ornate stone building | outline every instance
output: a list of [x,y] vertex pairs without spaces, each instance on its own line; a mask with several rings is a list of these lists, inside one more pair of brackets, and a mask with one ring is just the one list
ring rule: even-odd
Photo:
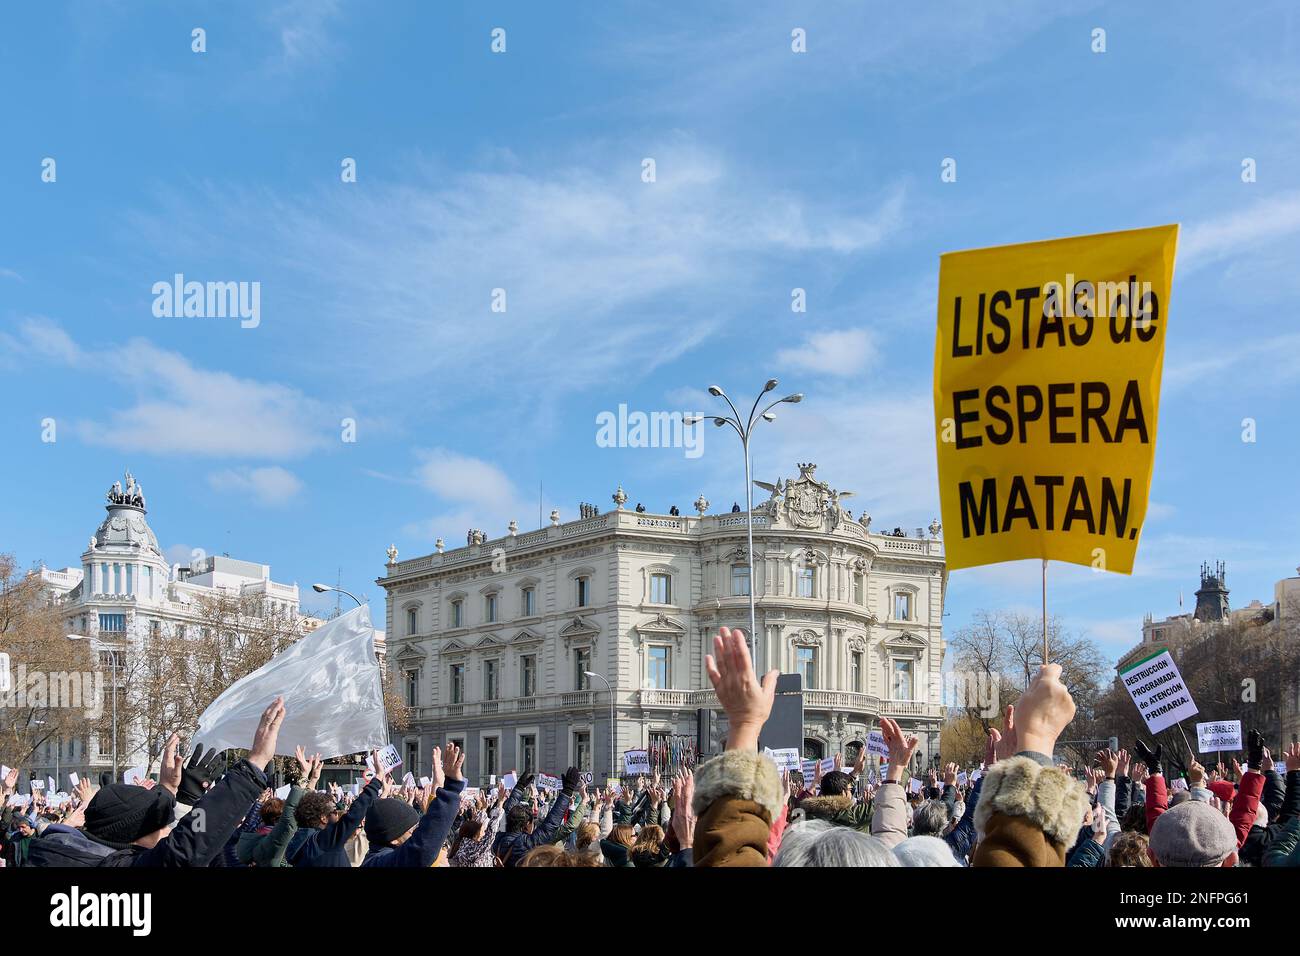
[[[261,614],[288,617],[289,625],[305,633],[323,622],[300,613],[298,587],[271,581],[269,566],[222,556],[209,556],[194,552],[188,566],[169,566],[146,516],[146,501],[142,488],[128,471],[124,482],[115,482],[105,496],[106,513],[81,556],[80,567],[39,571],[47,590],[64,612],[68,640],[89,640],[103,676],[103,713],[110,714],[113,695],[113,675],[127,675],[145,642],[174,641],[182,654],[185,640],[205,624],[201,606],[204,597],[220,594],[242,598],[253,596]],[[66,789],[69,771],[98,780],[101,771],[113,770],[113,734],[109,731],[81,739],[50,740],[38,750],[31,771],[37,777],[52,776]],[[143,730],[124,725],[118,727],[118,772],[147,763]],[[122,685],[119,697],[130,692]]]
[[[623,489],[614,494],[615,510],[602,514],[585,504],[580,519],[562,524],[554,511],[549,528],[493,539],[471,530],[465,546],[401,561],[390,547],[386,575],[377,580],[387,593],[388,660],[404,687],[414,722],[400,742],[408,763],[425,764],[432,744],[455,739],[467,748],[469,778],[480,781],[515,768],[557,772],[574,764],[601,777],[621,765],[622,751],[640,748],[721,750],[716,721],[712,738],[700,739],[700,711],[718,709],[703,664],[718,626],[749,628],[745,513],[707,514],[709,503],[700,497],[694,516],[626,510]],[[754,514],[758,666],[804,675],[805,755],[851,754],[884,714],[920,735],[926,764],[937,751],[942,712],[939,676],[944,650],[941,625],[946,576],[939,525],[908,534],[872,532],[868,516],[854,520],[840,500],[849,497],[816,478],[816,465],[803,464],[796,479],[761,484],[772,496]],[[611,694],[615,726],[611,748]]]

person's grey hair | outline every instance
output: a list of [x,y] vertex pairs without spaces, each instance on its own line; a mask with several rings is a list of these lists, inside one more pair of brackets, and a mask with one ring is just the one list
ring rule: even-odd
[[1178,790],[1173,793],[1168,802],[1169,807],[1176,806],[1192,798],[1190,791],[1184,790]]
[[783,834],[780,848],[773,863],[779,867],[895,867],[901,864],[882,840],[850,827],[834,825],[827,821],[814,819],[791,826]]
[[914,836],[904,840],[892,850],[903,867],[956,867],[960,865],[946,841],[933,836]]
[[919,836],[938,836],[942,835],[949,821],[949,811],[946,804],[938,800],[929,800],[916,809],[913,820],[913,834]]

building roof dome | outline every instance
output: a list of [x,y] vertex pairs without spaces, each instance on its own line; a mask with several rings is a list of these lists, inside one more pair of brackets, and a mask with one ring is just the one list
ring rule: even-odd
[[142,486],[137,482],[128,469],[124,474],[125,483],[116,480],[106,494],[106,507],[107,515],[98,528],[91,542],[92,548],[128,549],[161,557],[161,552],[156,536],[145,520],[146,510]]

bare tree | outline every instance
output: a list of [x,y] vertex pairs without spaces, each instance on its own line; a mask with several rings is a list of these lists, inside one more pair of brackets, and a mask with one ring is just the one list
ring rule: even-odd
[[16,768],[28,763],[45,743],[85,738],[94,726],[94,712],[99,703],[93,678],[95,670],[87,643],[67,640],[61,601],[44,583],[38,574],[20,573],[13,554],[0,554],[0,650],[8,655],[13,687],[8,694],[0,695],[0,760]]

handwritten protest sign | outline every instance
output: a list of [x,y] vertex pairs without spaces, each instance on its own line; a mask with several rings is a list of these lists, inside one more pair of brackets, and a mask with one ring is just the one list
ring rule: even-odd
[[1203,754],[1224,751],[1237,751],[1242,749],[1242,724],[1240,720],[1212,722],[1197,722],[1196,727],[1198,743],[1198,751]]
[[1168,650],[1162,650],[1139,660],[1120,672],[1120,677],[1152,734],[1199,713],[1173,659]]
[[628,775],[647,774],[651,773],[649,755],[648,750],[629,750],[624,752],[624,763],[625,771]]
[[46,782],[37,778],[32,778],[30,782],[30,788],[32,792],[40,792],[46,790]]
[[776,765],[779,772],[790,771],[798,771],[801,765],[800,758],[800,751],[796,748],[785,748],[775,749],[765,748],[765,755],[772,759]]
[[517,783],[517,775],[514,771],[502,777],[502,782],[507,790],[513,790]]
[[1186,780],[1180,777],[1175,777],[1170,780],[1170,786],[1172,790],[1188,790],[1188,785]]
[[881,731],[869,731],[867,738],[867,747],[868,753],[885,758],[889,758],[889,749],[884,739]]
[[80,779],[78,774],[74,772],[68,774],[71,787],[72,786],[74,789],[79,785]]
[[1165,335],[1178,227],[1169,226],[947,253],[941,257],[934,379],[934,413],[946,561],[949,570],[1027,558],[1052,559],[1130,574],[1146,512],[1153,465]]
[[921,779],[914,778],[909,781],[908,788],[910,793],[920,793],[923,786]]
[[559,791],[562,785],[562,779],[557,776],[540,773],[537,776],[536,786],[540,789],[551,791]]

